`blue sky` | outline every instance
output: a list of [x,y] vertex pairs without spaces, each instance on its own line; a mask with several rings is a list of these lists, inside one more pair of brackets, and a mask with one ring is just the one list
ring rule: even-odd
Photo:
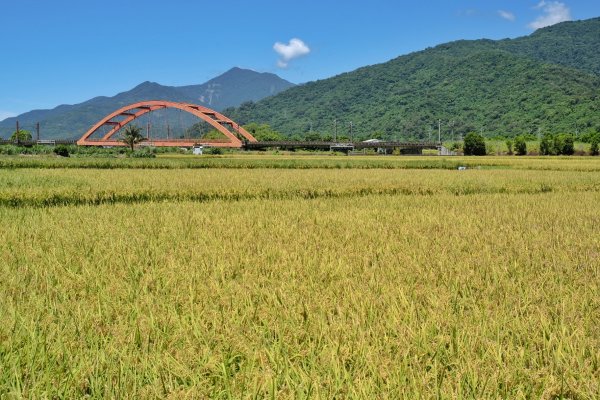
[[73,104],[101,95],[111,96],[147,80],[167,85],[200,84],[234,66],[275,73],[295,83],[325,78],[363,66],[383,62],[401,55],[452,40],[486,38],[496,39],[526,35],[538,27],[568,19],[577,20],[600,16],[600,2],[588,0],[535,1],[456,0],[402,1],[382,0],[358,1],[326,0],[312,1],[260,0],[248,1],[236,0],[210,1],[200,0],[140,1],[2,0],[0,7],[0,120],[32,109],[51,108],[61,104]]

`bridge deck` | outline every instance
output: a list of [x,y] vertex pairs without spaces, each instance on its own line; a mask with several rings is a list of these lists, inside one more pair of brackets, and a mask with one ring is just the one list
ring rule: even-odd
[[438,149],[441,144],[434,142],[398,142],[394,141],[388,142],[356,142],[352,143],[348,142],[305,141],[272,141],[268,142],[251,142],[243,144],[245,149],[262,149],[274,147],[285,148],[297,148],[320,149],[328,150],[332,148],[345,148],[352,147],[355,149],[366,149],[370,148],[375,149],[379,148],[388,149]]

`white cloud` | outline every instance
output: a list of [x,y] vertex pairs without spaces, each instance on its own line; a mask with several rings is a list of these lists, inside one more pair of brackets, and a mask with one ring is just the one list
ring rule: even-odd
[[516,20],[516,17],[514,13],[507,11],[503,10],[499,10],[498,13],[499,16],[504,19],[512,22]]
[[560,22],[572,20],[570,9],[566,5],[566,4],[559,1],[547,1],[543,0],[534,8],[542,10],[542,14],[529,24],[527,25],[532,29],[538,29],[552,25]]
[[281,56],[277,63],[278,67],[282,68],[286,68],[291,60],[305,55],[310,53],[310,48],[301,40],[297,38],[292,38],[288,44],[277,42],[274,44],[273,49]]
[[17,115],[16,113],[8,111],[0,110],[0,121],[2,121],[6,119],[7,118],[13,117]]

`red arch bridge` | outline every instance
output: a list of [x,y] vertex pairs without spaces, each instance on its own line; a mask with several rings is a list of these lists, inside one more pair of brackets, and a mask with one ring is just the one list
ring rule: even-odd
[[259,142],[248,132],[242,127],[221,113],[196,104],[155,100],[134,103],[123,107],[106,116],[87,131],[76,143],[82,146],[125,146],[116,134],[126,125],[153,112],[166,109],[174,109],[191,114],[208,124],[222,134],[222,138],[217,139],[205,138],[172,138],[167,130],[167,136],[153,137],[150,132],[150,123],[147,124],[145,145],[161,147],[192,147],[198,145],[218,147],[243,148],[250,150],[257,150],[271,148],[287,149],[291,150],[301,148],[319,150],[328,150],[348,152],[353,150],[368,149],[375,149],[379,153],[389,153],[396,148],[405,154],[421,154],[424,149],[436,149],[442,155],[451,155],[449,151],[436,142],[394,142],[372,141],[350,143],[328,142],[307,142],[282,141],[274,142]]
[[198,144],[219,147],[241,148],[246,142],[257,142],[255,138],[242,127],[221,113],[199,105],[167,101],[152,100],[134,103],[123,107],[106,116],[93,126],[77,141],[77,145],[88,146],[124,146],[123,142],[119,140],[117,134],[124,126],[141,117],[155,111],[167,109],[177,109],[192,115],[207,123],[222,134],[224,138],[215,139],[199,138],[171,138],[167,132],[167,137],[153,138],[150,134],[150,125],[148,124],[146,145],[162,147],[168,146],[179,147],[191,147]]

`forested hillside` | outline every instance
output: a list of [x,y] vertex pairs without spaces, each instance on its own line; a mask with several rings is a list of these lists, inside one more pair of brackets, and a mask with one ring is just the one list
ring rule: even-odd
[[544,61],[572,67],[584,71],[600,75],[600,18],[596,18],[585,21],[566,22],[547,27],[536,31],[531,35],[511,40],[505,40],[497,42],[500,48]]
[[[599,19],[561,24],[537,31],[529,37],[506,41],[481,40],[452,42],[397,58],[388,62],[363,68],[331,78],[302,85],[256,103],[245,103],[239,108],[226,111],[239,123],[267,123],[287,136],[296,135],[305,136],[311,131],[330,135],[337,124],[338,133],[346,133],[352,121],[354,133],[360,137],[380,137],[398,139],[423,139],[436,132],[440,119],[444,138],[453,139],[474,130],[489,137],[550,132],[581,132],[600,129],[600,77],[592,73],[598,67],[597,38],[600,28]],[[581,61],[582,69],[572,68]],[[572,45],[576,37],[579,45]]]

